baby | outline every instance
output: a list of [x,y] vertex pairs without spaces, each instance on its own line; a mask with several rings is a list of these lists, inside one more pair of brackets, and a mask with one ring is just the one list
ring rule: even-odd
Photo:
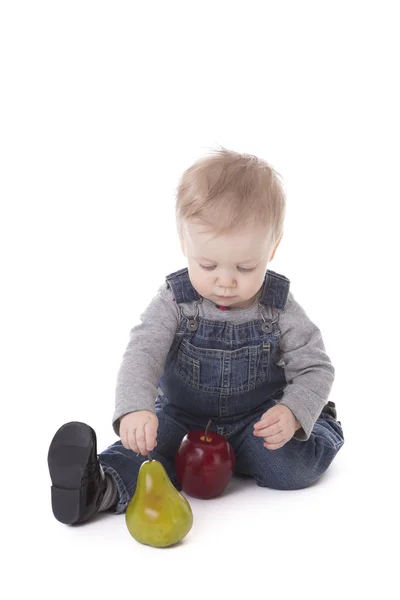
[[88,424],[77,422],[66,423],[54,435],[48,454],[54,517],[66,524],[83,523],[101,510],[117,514],[124,512],[135,490],[138,471],[148,452],[163,464],[173,484],[180,490],[174,467],[175,455],[185,434],[192,429],[203,429],[211,418],[211,428],[230,441],[236,456],[235,473],[252,477],[259,486],[283,490],[299,489],[311,485],[326,471],[344,442],[341,424],[337,419],[335,405],[328,400],[334,377],[334,369],[324,347],[320,332],[294,298],[287,277],[266,268],[274,256],[282,237],[285,211],[285,193],[278,173],[266,162],[256,157],[221,149],[198,161],[184,172],[178,187],[176,208],[177,228],[188,267],[170,274],[141,317],[141,323],[134,327],[118,373],[113,429],[121,438],[97,456],[96,433]]

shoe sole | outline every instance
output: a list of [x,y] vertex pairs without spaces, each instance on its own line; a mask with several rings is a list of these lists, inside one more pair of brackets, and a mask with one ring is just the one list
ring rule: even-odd
[[96,434],[90,426],[79,422],[72,422],[64,425],[56,432],[50,445],[48,455],[48,463],[50,475],[52,481],[51,496],[53,514],[57,520],[65,524],[71,524],[78,523],[83,507],[81,506],[82,500],[81,490],[83,475],[93,453],[93,447],[96,453]]

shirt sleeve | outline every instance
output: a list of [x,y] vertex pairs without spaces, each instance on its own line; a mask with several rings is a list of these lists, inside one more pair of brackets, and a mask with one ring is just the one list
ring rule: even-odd
[[328,399],[334,379],[334,368],[325,350],[320,330],[308,317],[303,309],[290,292],[285,311],[279,315],[279,325],[281,333],[281,359],[278,364],[284,368],[287,384],[284,394],[279,403],[285,405],[292,411],[302,427],[293,435],[296,439],[305,440],[309,438],[315,423]]
[[166,359],[171,346],[179,324],[179,310],[166,283],[159,288],[158,292],[140,318],[141,323],[133,327],[130,332],[130,340],[124,353],[117,377],[115,401],[115,410],[112,421],[114,431],[119,435],[120,418],[127,413],[142,410],[147,410],[155,412],[155,400],[157,396],[157,387],[158,381],[163,372]]

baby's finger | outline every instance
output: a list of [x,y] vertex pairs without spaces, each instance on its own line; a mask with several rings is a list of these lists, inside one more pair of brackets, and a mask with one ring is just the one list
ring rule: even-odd
[[136,430],[133,429],[128,432],[128,437],[127,435],[128,441],[128,448],[135,452],[139,452],[136,440]]
[[124,448],[129,449],[129,445],[127,435],[127,433],[125,429],[121,429],[120,432],[121,442],[124,447]]
[[136,441],[140,454],[144,455],[144,457],[147,453],[146,444],[146,440],[144,428],[140,429],[142,430],[136,431]]
[[284,441],[276,444],[265,442],[264,442],[263,446],[269,450],[276,450],[284,446],[286,442]]
[[260,427],[256,428],[254,425],[254,432],[253,430],[254,435],[261,437],[267,437],[271,435],[275,435],[281,431],[282,431],[282,427],[280,422],[266,427]]
[[273,444],[271,445],[279,444],[285,441],[285,437],[283,434],[283,432],[279,432],[278,434],[272,436],[268,436],[264,438],[264,442],[270,445]]
[[279,422],[281,418],[281,415],[276,411],[274,411],[275,406],[273,408],[268,410],[267,412],[263,414],[260,420],[254,424],[254,428],[257,429],[268,427],[274,425],[274,424]]
[[146,447],[147,451],[152,451],[157,444],[156,439],[157,429],[157,425],[153,422],[147,422],[145,426],[145,433]]

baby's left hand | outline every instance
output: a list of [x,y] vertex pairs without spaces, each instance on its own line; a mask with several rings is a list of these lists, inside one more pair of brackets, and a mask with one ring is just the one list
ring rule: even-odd
[[259,421],[254,424],[254,435],[264,438],[264,447],[270,450],[275,450],[280,448],[286,444],[293,436],[296,430],[300,429],[301,425],[289,408],[284,405],[277,404],[264,413]]

